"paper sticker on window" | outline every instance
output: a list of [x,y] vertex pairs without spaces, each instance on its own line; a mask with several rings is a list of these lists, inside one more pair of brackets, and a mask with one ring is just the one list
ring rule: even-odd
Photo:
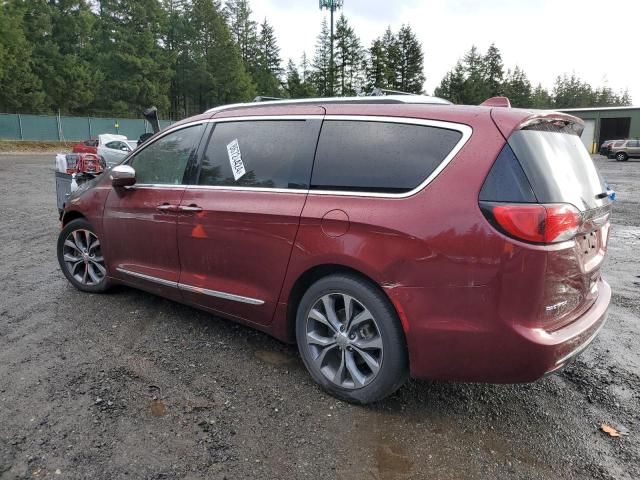
[[245,175],[246,171],[241,156],[238,140],[235,139],[227,145],[228,156],[235,181],[238,181],[241,177]]

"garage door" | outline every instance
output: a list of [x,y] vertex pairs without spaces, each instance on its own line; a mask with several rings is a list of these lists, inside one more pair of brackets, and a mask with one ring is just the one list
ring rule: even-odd
[[590,153],[594,153],[595,149],[594,144],[595,120],[584,120],[585,125],[583,132],[581,136],[582,141],[589,152]]

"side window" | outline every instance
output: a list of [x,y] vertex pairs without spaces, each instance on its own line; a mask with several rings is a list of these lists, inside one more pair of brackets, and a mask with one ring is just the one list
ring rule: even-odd
[[292,189],[303,189],[308,187],[319,128],[320,120],[253,120],[249,121],[221,122],[216,124],[204,154],[198,184],[212,186],[231,186]]
[[334,120],[324,122],[318,145],[313,171],[311,188],[323,190],[338,190],[389,193],[400,193],[409,191],[417,187],[431,175],[455,147],[463,135],[459,131],[427,126],[386,122]]
[[169,133],[146,147],[133,157],[130,164],[136,170],[136,183],[141,184],[166,184],[173,185],[182,184],[185,171],[189,159],[195,154],[204,129],[203,124],[185,128]]
[[105,144],[105,147],[112,149],[119,149],[120,147],[120,142],[118,141],[115,141]]

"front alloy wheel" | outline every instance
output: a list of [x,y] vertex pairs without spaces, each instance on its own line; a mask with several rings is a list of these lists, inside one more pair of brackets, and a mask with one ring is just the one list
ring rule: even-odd
[[64,242],[63,251],[63,257],[67,270],[72,277],[79,283],[86,286],[94,286],[100,284],[104,279],[106,275],[106,271],[103,258],[100,247],[100,242],[94,233],[88,230],[79,229],[71,231]]
[[65,276],[78,290],[97,293],[108,289],[108,282],[107,271],[100,241],[92,226],[84,219],[77,219],[68,223],[60,233],[58,240],[58,261]]

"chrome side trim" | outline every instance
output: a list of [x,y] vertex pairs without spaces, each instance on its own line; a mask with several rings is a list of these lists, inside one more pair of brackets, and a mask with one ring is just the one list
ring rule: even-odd
[[117,267],[116,270],[121,273],[152,282],[155,283],[176,288],[178,287],[178,283],[159,278],[144,274],[136,272],[130,271],[120,267]]
[[179,283],[177,287],[181,290],[205,295],[248,304],[255,305],[263,305],[265,302],[261,300],[223,292],[206,289],[204,288],[191,286]]
[[228,293],[201,288],[170,281],[163,279],[117,267],[116,270],[121,273],[145,280],[162,285],[180,289],[181,290],[210,296],[253,305],[263,305],[265,302],[261,300]]

